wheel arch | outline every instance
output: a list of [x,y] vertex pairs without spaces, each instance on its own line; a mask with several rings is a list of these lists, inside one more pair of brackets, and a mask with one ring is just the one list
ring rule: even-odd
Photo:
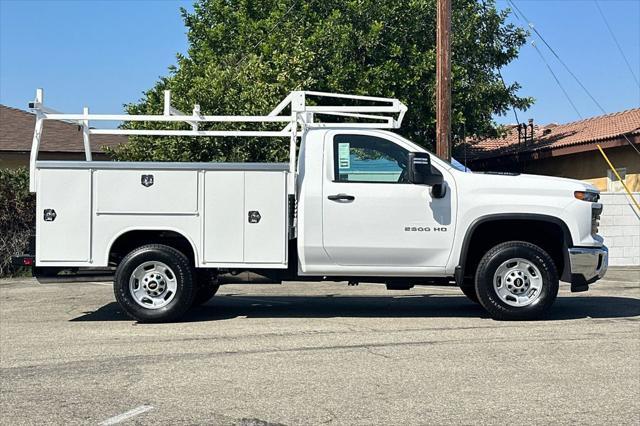
[[167,245],[177,249],[184,253],[196,267],[198,263],[198,250],[191,237],[186,233],[179,229],[171,227],[130,227],[122,230],[113,236],[109,242],[106,254],[107,264],[115,260],[119,263],[118,257],[122,258],[130,251],[137,247],[148,244],[154,243]]
[[[550,253],[554,259],[560,276],[560,279],[564,281],[570,280],[570,271],[568,253],[567,248],[573,245],[572,237],[568,225],[561,219],[557,217],[543,214],[525,213],[500,213],[486,215],[475,219],[466,231],[460,251],[459,261],[455,274],[456,282],[460,285],[469,271],[469,266],[474,267],[475,260],[473,251],[474,245],[474,237],[485,227],[496,226],[500,224],[512,226],[517,223],[534,224],[543,224],[556,227],[562,236],[561,247],[554,246],[551,242],[549,244],[545,244],[546,248],[552,246],[554,253]],[[492,244],[506,241],[508,239],[496,237],[485,244]],[[528,232],[520,232],[519,235],[526,235]],[[522,239],[528,241],[526,237]],[[539,238],[535,239],[539,242]]]

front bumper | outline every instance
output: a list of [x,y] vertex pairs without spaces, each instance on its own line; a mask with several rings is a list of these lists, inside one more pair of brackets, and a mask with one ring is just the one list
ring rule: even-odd
[[608,250],[606,246],[593,248],[589,247],[575,247],[569,249],[569,257],[571,268],[571,290],[574,292],[584,291],[588,290],[588,285],[598,280],[604,276],[608,267]]

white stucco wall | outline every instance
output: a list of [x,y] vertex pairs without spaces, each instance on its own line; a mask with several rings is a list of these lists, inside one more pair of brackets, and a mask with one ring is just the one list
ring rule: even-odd
[[[620,193],[602,192],[600,201],[603,203],[603,211],[600,222],[599,234],[603,236],[605,240],[605,244],[609,249],[609,265],[614,266],[640,266],[640,214],[635,206],[626,193]],[[640,193],[633,193],[636,200],[640,199]]]

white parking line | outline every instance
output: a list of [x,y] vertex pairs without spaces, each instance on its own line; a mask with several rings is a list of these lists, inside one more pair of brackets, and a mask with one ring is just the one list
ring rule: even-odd
[[109,418],[98,424],[101,426],[115,425],[133,417],[149,411],[153,409],[153,406],[147,405],[142,405],[131,410],[116,416]]

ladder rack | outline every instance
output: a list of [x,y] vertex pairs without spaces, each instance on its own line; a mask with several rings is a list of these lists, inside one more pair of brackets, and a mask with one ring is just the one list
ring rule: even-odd
[[[82,127],[85,156],[86,161],[92,161],[90,142],[90,135],[184,136],[198,137],[290,137],[290,173],[296,173],[296,147],[297,139],[307,128],[327,127],[381,129],[394,129],[400,127],[407,109],[405,105],[397,99],[311,91],[293,91],[267,115],[261,116],[205,115],[201,114],[199,105],[195,105],[190,115],[174,108],[171,104],[171,94],[169,90],[164,91],[164,114],[150,115],[107,114],[89,114],[89,107],[83,107],[83,114],[65,114],[47,107],[43,103],[43,89],[37,89],[35,101],[29,103],[29,107],[37,115],[30,158],[30,190],[35,193],[35,169],[45,120],[57,120],[75,123]],[[89,125],[100,121],[175,122],[183,122],[191,125],[191,130],[132,129],[96,128]],[[281,130],[199,130],[200,123],[283,123]],[[371,105],[307,105],[307,98],[368,102]],[[334,121],[337,117],[355,119],[351,122]],[[328,117],[323,122],[316,121],[316,116]]]

